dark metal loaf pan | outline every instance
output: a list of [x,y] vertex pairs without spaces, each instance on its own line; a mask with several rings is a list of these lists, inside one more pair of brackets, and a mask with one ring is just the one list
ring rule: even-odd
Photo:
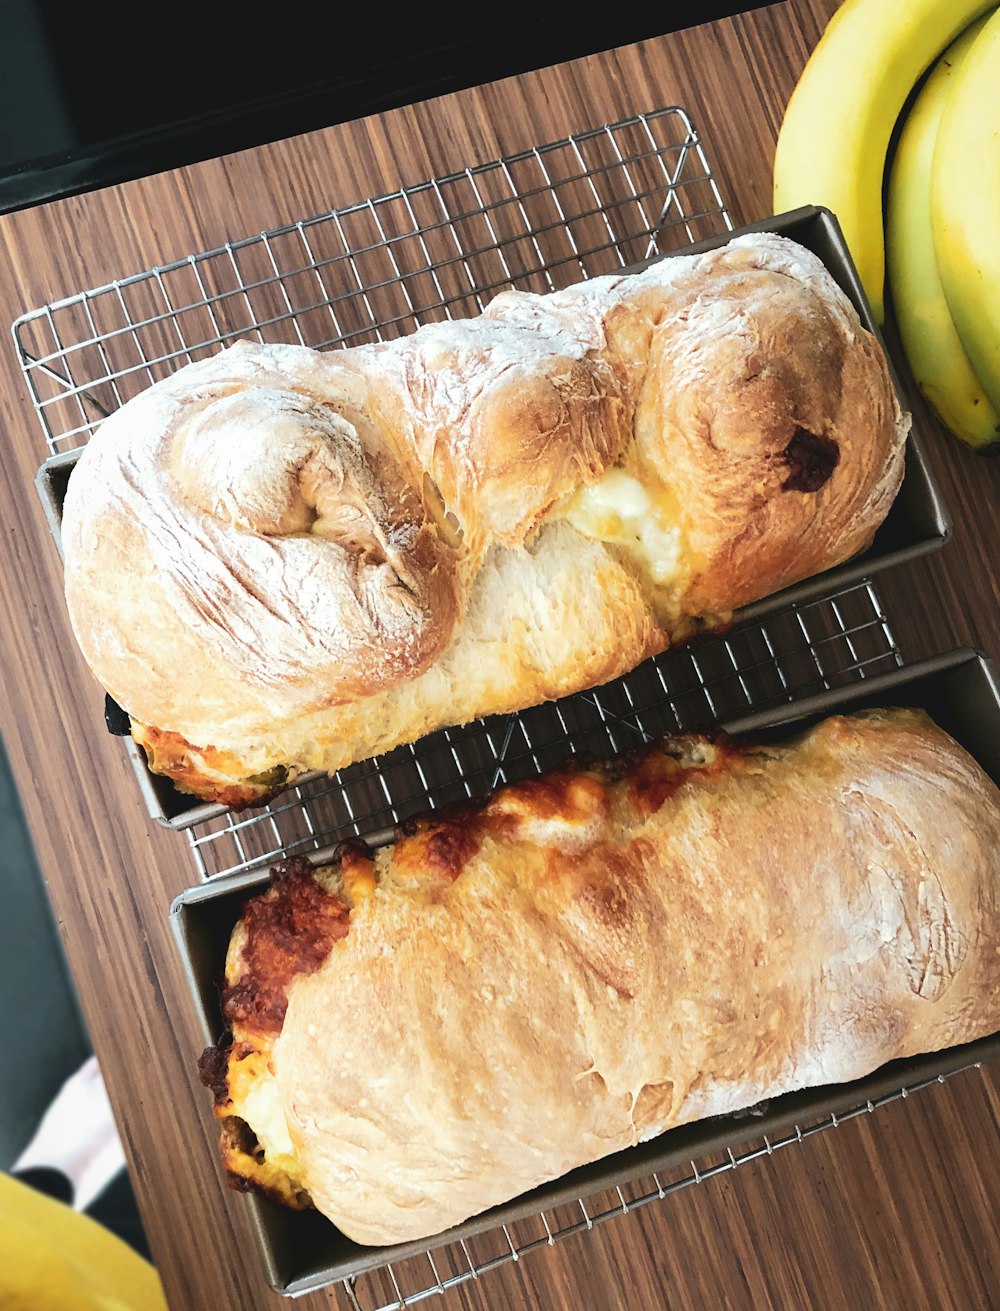
[[[739,610],[733,618],[736,625],[755,622],[797,603],[832,594],[887,567],[923,556],[941,547],[951,533],[950,519],[927,462],[919,430],[913,429],[908,440],[903,486],[869,549],[851,561],[796,584]],[[718,248],[740,233],[773,231],[793,239],[818,255],[853,303],[866,327],[880,338],[839,226],[827,209],[808,207],[761,221],[659,258]],[[132,757],[150,816],[172,828],[186,828],[226,813],[223,806],[203,803],[179,792],[167,779],[151,774],[140,749],[132,748]],[[58,547],[64,496],[79,450],[52,457],[38,471],[36,486]],[[890,357],[892,378],[904,410],[910,407]]]
[[[294,1213],[251,1193],[245,1196],[267,1282],[279,1292],[292,1295],[559,1206],[765,1135],[770,1136],[833,1114],[837,1115],[1000,1053],[1000,1033],[961,1047],[891,1063],[866,1078],[850,1084],[798,1091],[773,1100],[752,1118],[725,1116],[681,1126],[652,1140],[589,1165],[429,1240],[382,1249],[354,1244],[317,1213]],[[974,756],[1000,785],[1000,687],[993,664],[976,651],[962,650],[930,660],[726,725],[727,729],[758,737],[787,736],[832,713],[874,706],[905,705],[923,707]],[[180,895],[171,906],[170,922],[191,991],[204,1044],[215,1043],[223,1032],[218,998],[229,936],[248,896],[267,886],[268,874],[260,871],[218,879]],[[209,1115],[209,1094],[205,1094],[205,1114]]]

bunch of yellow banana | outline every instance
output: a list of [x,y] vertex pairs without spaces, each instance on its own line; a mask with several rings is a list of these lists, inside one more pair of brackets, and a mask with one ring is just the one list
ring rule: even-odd
[[[894,317],[916,383],[944,424],[966,443],[979,450],[1000,447],[1000,8],[991,0],[844,0],[813,52],[788,105],[778,138],[774,169],[774,205],[777,213],[806,203],[828,206],[838,218],[877,321],[883,323],[886,272]],[[882,211],[883,182],[887,180],[886,213]],[[890,141],[899,129],[891,158]]]

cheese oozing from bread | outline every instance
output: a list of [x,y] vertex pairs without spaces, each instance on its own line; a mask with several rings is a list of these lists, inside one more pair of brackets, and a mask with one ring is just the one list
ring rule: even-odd
[[644,488],[638,477],[619,468],[612,468],[597,481],[578,490],[568,504],[564,515],[574,529],[586,536],[623,549],[634,558],[656,587],[664,587],[676,582],[682,570],[683,548],[681,529],[676,516],[668,511],[665,497],[657,498]]

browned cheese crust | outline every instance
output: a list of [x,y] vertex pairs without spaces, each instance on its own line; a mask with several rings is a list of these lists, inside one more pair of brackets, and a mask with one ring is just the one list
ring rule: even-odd
[[757,234],[702,255],[669,257],[638,273],[598,278],[547,296],[505,291],[478,318],[430,325],[396,341],[329,352],[245,342],[181,370],[130,401],[93,435],[70,479],[63,524],[67,601],[76,636],[97,679],[128,713],[154,768],[199,797],[234,805],[253,803],[309,769],[332,771],[448,725],[529,706],[607,681],[693,633],[724,624],[733,609],[852,557],[870,544],[900,485],[909,416],[900,412],[882,350],[817,257],[775,234]]
[[260,1164],[280,1162],[286,1190],[310,1201],[353,1239],[375,1245],[426,1237],[577,1167],[687,1121],[734,1111],[794,1089],[857,1079],[892,1059],[963,1043],[1000,1028],[1000,792],[970,756],[919,711],[888,710],[828,719],[792,743],[758,746],[694,737],[666,740],[627,760],[565,770],[506,788],[487,803],[420,820],[374,855],[356,847],[317,874],[303,861],[248,907],[229,948],[225,1010],[232,1037],[212,1056],[227,1150],[252,1126]]

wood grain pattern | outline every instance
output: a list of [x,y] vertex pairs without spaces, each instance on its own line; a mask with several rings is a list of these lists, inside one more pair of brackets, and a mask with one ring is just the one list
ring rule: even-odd
[[[4,429],[2,497],[6,563],[0,574],[0,633],[6,673],[0,693],[0,721],[85,1012],[109,1086],[156,1257],[173,1307],[209,1311],[282,1305],[261,1283],[240,1199],[223,1189],[215,1155],[215,1133],[193,1060],[199,1046],[166,920],[168,902],[194,878],[185,841],[148,821],[120,745],[99,732],[103,700],[77,654],[65,618],[58,561],[31,485],[45,447],[12,350],[0,351],[0,416]],[[703,134],[721,187],[737,224],[770,213],[770,173],[777,127],[795,79],[835,5],[833,0],[792,1],[493,85],[1,218],[0,312],[8,324],[25,309],[204,248],[671,102],[684,105]],[[428,1303],[446,1308],[854,1308],[982,1308],[999,1305],[1000,1083],[993,1068],[955,1079],[541,1252]],[[968,642],[1000,654],[1000,574],[993,559],[1000,519],[1000,464],[972,455],[922,414],[934,467],[956,521],[954,540],[934,559],[886,575],[881,591],[907,659]],[[303,1298],[305,1307],[348,1306],[336,1287]]]

